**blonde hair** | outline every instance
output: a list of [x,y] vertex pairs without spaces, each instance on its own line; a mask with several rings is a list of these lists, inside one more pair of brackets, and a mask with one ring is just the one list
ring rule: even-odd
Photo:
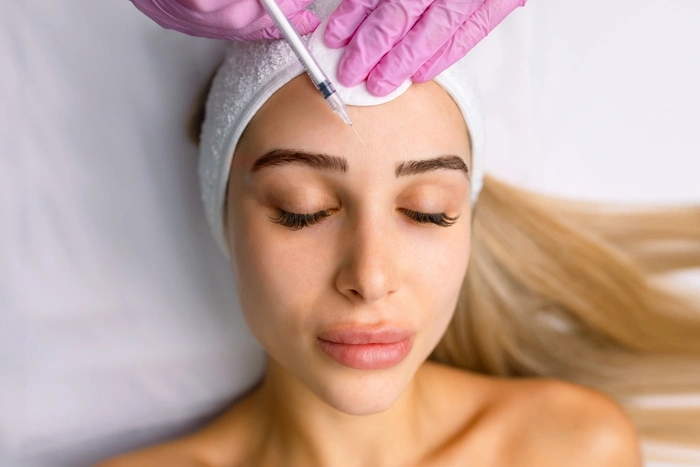
[[[618,401],[626,410],[643,438],[700,448],[700,409],[651,409],[638,406],[636,396],[700,393],[700,306],[692,298],[671,290],[662,280],[665,273],[700,266],[700,206],[649,209],[567,201],[522,190],[487,176],[474,211],[470,262],[452,322],[430,359],[467,370],[502,377],[546,377],[566,380],[603,391]],[[197,145],[211,78],[197,98],[188,126],[189,137]],[[673,459],[672,455],[659,455],[659,459]]]
[[700,206],[648,209],[566,201],[518,189],[488,176],[474,212],[471,258],[453,320],[431,358],[466,370],[505,377],[541,376],[562,379],[601,390],[616,399],[627,411],[643,439],[700,447],[700,409],[652,409],[641,407],[634,398],[646,395],[700,393],[700,308],[691,296],[672,291],[662,280],[665,273],[700,266]]

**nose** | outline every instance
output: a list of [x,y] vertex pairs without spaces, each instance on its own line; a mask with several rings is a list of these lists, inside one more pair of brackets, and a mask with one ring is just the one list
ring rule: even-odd
[[398,284],[397,280],[400,275],[400,246],[396,241],[396,236],[391,227],[391,223],[386,219],[380,219],[376,216],[373,220],[367,219],[357,223],[354,228],[348,228],[342,242],[342,261],[336,277],[336,288],[354,303],[373,303],[395,292]]

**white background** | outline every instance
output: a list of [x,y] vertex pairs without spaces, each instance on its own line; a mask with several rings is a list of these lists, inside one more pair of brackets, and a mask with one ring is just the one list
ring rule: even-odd
[[[185,141],[184,124],[192,98],[218,61],[222,44],[161,30],[124,0],[107,2],[24,0],[0,5],[0,412],[0,465],[30,467],[83,466],[109,455],[185,431],[218,410],[260,375],[262,355],[238,314],[231,276],[206,227],[197,191],[196,150]],[[495,175],[528,188],[575,198],[656,203],[700,202],[700,86],[700,3],[695,0],[642,1],[622,0],[531,0],[473,51],[488,120],[487,169]]]

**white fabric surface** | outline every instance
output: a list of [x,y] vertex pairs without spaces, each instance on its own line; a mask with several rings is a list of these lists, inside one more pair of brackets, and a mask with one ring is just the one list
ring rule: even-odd
[[238,314],[232,275],[209,233],[202,210],[196,173],[198,150],[186,140],[185,121],[196,92],[219,62],[223,45],[159,29],[125,0],[105,2],[3,1],[0,16],[0,148],[0,453],[1,467],[81,467],[109,455],[183,431],[224,405],[261,375],[263,354]]
[[[220,58],[221,44],[162,31],[125,2],[24,0],[0,5],[0,365],[0,465],[11,467],[80,467],[121,450],[131,449],[191,428],[256,380],[262,367],[261,354],[237,313],[231,275],[206,227],[196,180],[196,150],[185,141],[183,126],[190,100]],[[586,1],[536,0],[517,12],[471,53],[482,63],[479,72],[487,120],[487,170],[512,182],[553,193],[584,198],[655,202],[700,202],[698,109],[700,100],[700,1]]]

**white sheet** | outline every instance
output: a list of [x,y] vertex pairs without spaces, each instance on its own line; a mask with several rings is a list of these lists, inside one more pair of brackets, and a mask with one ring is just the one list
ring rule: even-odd
[[[185,140],[183,126],[192,96],[217,63],[222,44],[161,30],[124,1],[24,2],[3,2],[0,25],[0,372],[0,466],[45,467],[82,466],[121,450],[131,449],[191,428],[258,379],[262,365],[261,353],[239,316],[229,271],[206,228],[196,186],[196,151]],[[565,195],[597,199],[700,202],[698,109],[700,104],[700,4],[695,0],[665,2],[536,0],[511,17],[472,53],[483,63],[480,72],[489,126],[487,165],[491,172],[519,184]]]
[[689,0],[658,2],[647,0],[601,0],[575,1],[535,0],[509,18],[471,53],[482,63],[480,83],[488,111],[488,168],[495,173],[517,183],[543,191],[577,198],[662,203],[699,201],[700,135],[698,131],[700,99],[700,2]]
[[0,450],[7,458],[0,466],[85,466],[118,450],[132,448],[186,428],[216,410],[260,376],[263,354],[248,332],[236,308],[233,281],[204,221],[196,178],[196,149],[186,141],[184,124],[192,98],[218,62],[222,44],[183,36],[156,28],[127,1],[34,2],[4,2],[0,18],[2,146],[0,163],[1,221],[0,264],[1,355],[6,355],[0,387]]

